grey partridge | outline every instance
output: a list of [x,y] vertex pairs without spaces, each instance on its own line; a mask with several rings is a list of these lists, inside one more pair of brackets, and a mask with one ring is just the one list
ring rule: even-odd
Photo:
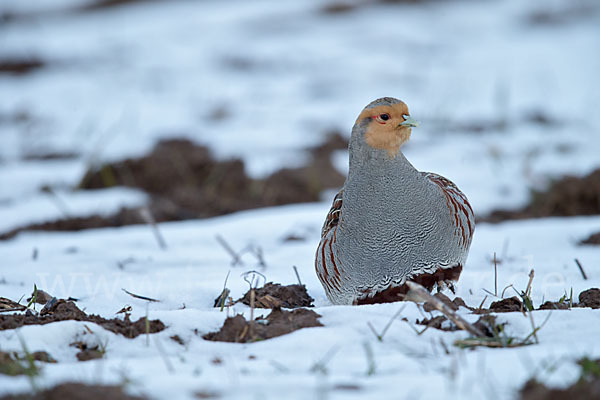
[[416,122],[411,118],[406,104],[399,100],[386,97],[374,101],[365,107],[354,124],[349,145],[349,172],[344,186],[335,197],[321,232],[321,239],[316,252],[316,272],[330,301],[335,304],[368,304],[401,300],[407,291],[406,281],[417,282],[429,289],[451,286],[459,278],[467,257],[474,231],[474,214],[466,196],[449,180],[437,174],[417,171],[401,152],[401,146],[409,139]]

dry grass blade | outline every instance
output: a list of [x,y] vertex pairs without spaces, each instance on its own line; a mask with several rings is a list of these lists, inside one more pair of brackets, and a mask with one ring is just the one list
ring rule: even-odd
[[586,280],[588,279],[586,274],[581,263],[580,262],[576,257],[574,260],[580,271],[582,275],[584,280]]
[[520,347],[525,345],[525,343],[519,342],[504,343],[493,338],[472,338],[468,339],[460,340],[455,341],[454,345],[461,347],[478,347],[501,348],[507,348]]
[[495,274],[494,287],[494,295],[497,296],[498,290],[497,283],[498,279],[497,272],[497,261],[496,254],[494,251],[493,263],[494,261],[494,270]]
[[240,257],[238,253],[236,253],[233,249],[222,236],[217,234],[215,237],[218,242],[226,251],[231,257],[232,259],[231,265],[233,266],[238,265],[242,265],[243,264]]
[[405,306],[402,306],[391,318],[388,322],[384,328],[381,333],[378,333],[370,322],[367,322],[367,324],[371,330],[378,340],[379,341],[383,341],[383,338],[395,319],[399,316],[402,311],[404,310]]
[[469,323],[452,310],[441,301],[432,295],[422,286],[416,283],[408,281],[406,283],[409,288],[409,292],[406,297],[410,300],[414,299],[418,301],[422,301],[430,303],[435,308],[442,313],[455,324],[458,328],[466,331],[477,337],[481,337],[485,336],[481,330]]
[[478,308],[478,310],[480,310],[481,311],[485,302],[487,298],[487,294],[483,299]]
[[135,298],[151,302],[160,302],[159,300],[151,298],[144,296],[138,295],[130,292],[125,289],[122,288],[123,291],[129,295]]
[[300,285],[303,285],[299,275],[299,273],[297,268],[294,264],[293,268],[298,281],[299,286]]
[[162,250],[166,250],[167,246],[166,242],[159,229],[155,219],[152,213],[148,207],[143,207],[139,212],[140,217],[151,227],[152,231],[157,242],[159,246]]

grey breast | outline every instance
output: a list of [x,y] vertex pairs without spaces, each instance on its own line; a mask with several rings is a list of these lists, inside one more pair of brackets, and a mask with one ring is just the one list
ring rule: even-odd
[[344,198],[338,235],[338,255],[345,273],[342,291],[349,297],[360,297],[365,290],[380,291],[388,287],[402,284],[409,278],[417,274],[434,272],[437,268],[458,263],[453,237],[453,226],[441,191],[411,165],[401,152],[393,159],[379,150],[365,150],[373,154],[360,154],[351,160],[350,172],[344,187]]

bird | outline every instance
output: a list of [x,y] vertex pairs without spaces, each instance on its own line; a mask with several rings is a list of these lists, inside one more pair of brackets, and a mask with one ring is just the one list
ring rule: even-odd
[[349,145],[349,171],[344,185],[335,196],[322,228],[320,241],[316,251],[315,262],[316,273],[330,302],[337,305],[357,305],[402,301],[408,290],[407,281],[419,283],[429,290],[450,288],[454,292],[454,284],[459,278],[467,258],[475,227],[474,213],[465,194],[450,180],[438,174],[418,171],[408,160],[401,150],[418,124],[410,115],[407,105],[396,98],[384,97],[369,103],[359,115],[352,129]]

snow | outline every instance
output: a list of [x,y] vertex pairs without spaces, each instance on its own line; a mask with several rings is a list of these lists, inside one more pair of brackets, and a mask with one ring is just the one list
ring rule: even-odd
[[94,191],[81,191],[57,190],[42,196],[37,195],[19,199],[4,205],[0,210],[0,231],[5,232],[18,228],[26,224],[32,224],[58,220],[67,217],[83,217],[96,214],[105,215],[118,211],[122,207],[134,207],[143,205],[147,203],[147,196],[141,191],[124,188],[110,188]]
[[[525,204],[530,190],[564,174],[582,175],[598,167],[600,84],[600,30],[598,6],[592,1],[462,1],[388,5],[357,2],[354,11],[336,14],[322,12],[328,1],[297,2],[193,1],[147,2],[92,12],[68,13],[62,10],[91,3],[87,0],[20,2],[0,0],[0,14],[14,15],[0,24],[0,59],[39,57],[48,66],[22,76],[0,75],[0,232],[69,215],[84,216],[146,204],[148,196],[135,190],[117,188],[86,192],[72,191],[89,165],[144,154],[160,139],[183,136],[208,146],[220,158],[241,157],[252,176],[264,176],[279,168],[303,163],[306,148],[321,142],[328,131],[338,130],[347,137],[356,116],[369,101],[385,95],[403,99],[420,122],[404,152],[417,168],[446,175],[467,194],[477,214]],[[400,307],[409,324],[422,317],[414,304],[389,304],[355,307],[331,306],[314,273],[312,264],[321,225],[330,204],[330,195],[321,203],[255,210],[206,220],[159,224],[169,248],[161,250],[147,225],[66,233],[30,232],[0,243],[0,296],[16,300],[30,293],[34,283],[56,297],[76,297],[84,311],[110,318],[127,303],[133,306],[133,317],[160,318],[169,328],[148,338],[125,339],[92,324],[70,321],[0,332],[0,351],[21,351],[21,337],[30,351],[46,350],[60,363],[45,366],[37,381],[43,387],[67,380],[109,383],[129,382],[126,390],[157,398],[188,399],[197,391],[218,392],[224,398],[376,398],[393,394],[400,398],[513,398],[524,381],[535,375],[549,384],[567,385],[579,376],[574,361],[581,356],[599,357],[598,334],[600,312],[587,309],[533,312],[537,326],[549,318],[538,334],[540,344],[521,348],[461,350],[451,345],[466,333],[428,330],[419,336],[406,321],[397,320],[380,343],[366,324],[381,330]],[[600,249],[575,244],[600,227],[600,216],[509,222],[497,225],[479,224],[457,292],[470,306],[494,300],[483,290],[494,291],[493,253],[499,256],[498,289],[525,289],[530,269],[536,270],[531,294],[535,305],[600,285]],[[258,268],[271,282],[295,283],[294,264],[312,296],[324,327],[310,328],[259,343],[237,344],[205,342],[200,335],[218,329],[228,314],[211,308],[226,279],[235,299],[248,289],[240,274]],[[214,236],[222,235],[235,250],[260,245],[268,266],[261,271],[253,254],[244,253],[244,266],[232,266],[230,257],[219,245]],[[105,359],[78,363],[71,342],[85,340],[106,344]],[[513,336],[523,338],[531,332],[531,321],[517,312],[498,315]],[[26,378],[0,376],[0,395],[31,390]],[[27,162],[27,154],[76,153],[77,159]],[[541,24],[527,22],[540,11],[556,15],[558,22]],[[347,151],[336,152],[333,163],[342,171],[347,171]],[[476,123],[500,124],[479,133],[458,128]],[[161,300],[148,306],[120,289]],[[552,122],[546,125],[530,121],[530,113],[541,113]],[[367,345],[373,352],[375,372],[368,376]],[[577,257],[590,277],[584,281],[574,262]],[[306,239],[299,242],[282,242],[291,232]],[[227,312],[249,314],[248,306],[237,305]],[[186,342],[183,347],[168,338],[177,333]],[[461,308],[460,314],[471,322],[477,318]],[[358,385],[358,390],[336,388],[336,385]],[[590,12],[577,14],[577,7],[589,7]],[[327,373],[314,366],[323,361]],[[52,186],[54,195],[39,189]]]
[[[149,338],[126,339],[89,323],[63,322],[42,326],[27,326],[15,331],[0,331],[0,350],[21,351],[20,336],[30,351],[47,350],[60,363],[46,366],[38,381],[44,386],[72,379],[90,382],[119,383],[124,375],[132,381],[129,390],[149,394],[155,398],[189,398],[194,391],[207,390],[220,392],[224,398],[281,398],[282,390],[291,398],[312,398],[317,396],[376,398],[400,384],[407,397],[436,398],[443,387],[447,397],[480,398],[494,391],[499,399],[512,399],[516,390],[535,373],[555,384],[567,384],[578,377],[572,362],[581,356],[600,357],[597,335],[600,313],[585,308],[566,311],[537,311],[532,314],[537,325],[549,320],[538,333],[540,344],[516,349],[493,349],[461,350],[452,346],[454,340],[468,336],[463,332],[443,332],[430,329],[418,336],[408,323],[397,319],[380,343],[367,326],[367,321],[380,331],[399,308],[411,324],[422,317],[414,304],[385,304],[355,307],[330,305],[313,271],[313,256],[319,236],[319,228],[329,204],[321,203],[250,211],[212,219],[160,224],[169,248],[161,251],[148,227],[138,226],[71,233],[26,233],[0,245],[0,258],[4,260],[2,295],[16,299],[29,293],[33,282],[57,297],[77,297],[81,308],[110,318],[127,303],[133,307],[132,319],[148,316],[161,319],[169,328]],[[575,296],[584,289],[600,285],[600,277],[594,267],[600,260],[598,249],[576,246],[576,240],[596,230],[600,217],[582,218],[559,218],[492,225],[480,224],[456,294],[477,307],[487,295],[486,306],[494,300],[481,289],[494,290],[492,255],[495,251],[503,260],[498,269],[499,290],[511,284],[519,291],[526,287],[530,268],[535,268],[532,296],[535,306],[574,290]],[[216,243],[215,234],[221,235],[238,251],[251,243],[263,249],[268,267],[261,271],[269,280],[286,284],[296,283],[292,265],[296,265],[325,327],[304,329],[285,336],[250,344],[206,342],[199,336],[218,329],[228,314],[242,313],[249,318],[249,308],[238,304],[225,313],[211,307],[222,288],[227,274],[231,270],[227,285],[237,299],[248,289],[241,273],[258,268],[253,255],[245,253],[243,266],[231,266],[231,256]],[[82,363],[75,360],[76,349],[67,345],[81,338],[106,345],[106,359]],[[519,313],[499,314],[499,321],[508,323],[508,334],[524,339],[531,331],[530,319]],[[3,378],[2,393],[28,390],[29,383],[23,378]],[[123,292],[121,288],[161,300],[147,305]],[[376,372],[368,377],[365,344],[373,350]],[[336,352],[326,364],[327,374],[311,370],[330,351]],[[576,256],[587,269],[590,279],[584,282],[572,259]],[[290,232],[301,232],[307,240],[299,242],[282,242]],[[362,388],[356,393],[332,388],[339,384],[354,384]],[[459,313],[472,323],[478,318],[462,307]],[[543,366],[562,360],[557,371],[551,374]],[[183,347],[168,338],[177,334],[186,342]],[[91,328],[95,335],[84,335],[84,324]],[[32,248],[38,248],[37,260],[31,258]],[[450,354],[445,354],[441,341],[449,348]],[[210,363],[215,357],[222,360],[221,364]],[[170,373],[163,357],[173,366]],[[269,312],[256,309],[256,315]]]

